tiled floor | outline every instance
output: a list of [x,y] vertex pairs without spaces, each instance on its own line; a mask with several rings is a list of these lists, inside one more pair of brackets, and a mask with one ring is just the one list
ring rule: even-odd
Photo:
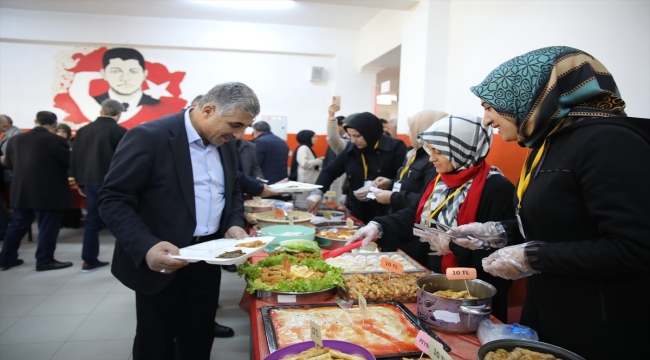
[[[131,360],[131,348],[136,325],[134,293],[120,283],[112,276],[108,267],[84,274],[80,272],[82,262],[80,258],[83,229],[62,229],[55,254],[57,260],[74,262],[73,268],[36,273],[34,256],[36,245],[24,239],[19,252],[25,264],[0,273],[0,360],[44,360],[48,359],[65,360]],[[237,306],[246,284],[234,274],[223,271],[218,319],[221,324],[232,327],[235,331],[235,338],[215,339],[210,360],[249,360],[249,346],[250,328],[248,315]],[[100,260],[111,261],[115,240],[105,229],[100,236]],[[34,225],[35,236],[38,231]]]

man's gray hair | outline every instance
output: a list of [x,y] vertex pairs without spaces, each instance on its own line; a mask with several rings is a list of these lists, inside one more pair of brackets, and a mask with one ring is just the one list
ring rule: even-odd
[[260,105],[258,99],[253,90],[243,83],[235,82],[220,83],[214,87],[198,101],[197,108],[201,109],[208,104],[215,106],[218,116],[231,116],[235,114],[238,109],[255,118],[260,112]]
[[118,115],[124,111],[125,110],[123,105],[121,102],[111,99],[105,99],[101,104],[101,113],[105,116],[113,117]]
[[0,115],[1,116],[5,118],[10,125],[13,125],[13,123],[12,119],[8,116],[4,114]]
[[253,129],[260,132],[266,132],[271,131],[271,127],[270,126],[267,122],[263,121],[258,121],[253,124]]
[[192,106],[196,106],[200,100],[204,97],[203,95],[199,95],[195,97],[190,104]]

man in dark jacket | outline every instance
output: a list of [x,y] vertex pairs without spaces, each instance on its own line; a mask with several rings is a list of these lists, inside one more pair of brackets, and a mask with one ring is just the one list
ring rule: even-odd
[[6,234],[0,257],[0,265],[4,271],[24,263],[23,259],[18,259],[18,250],[21,239],[25,236],[35,217],[38,219],[38,245],[36,253],[36,270],[41,271],[61,269],[72,266],[72,262],[59,262],[53,257],[64,209],[73,207],[67,176],[69,164],[70,151],[66,140],[54,134],[58,119],[54,113],[47,111],[37,112],[35,126],[31,131],[14,136],[8,143],[4,166],[13,170],[13,184],[11,188],[10,199],[14,214]]
[[256,147],[256,152],[257,160],[266,179],[272,184],[282,180],[288,176],[287,172],[287,168],[289,148],[285,141],[272,133],[269,124],[264,121],[259,121],[254,123],[253,128],[254,129],[253,136]]
[[126,129],[117,124],[124,109],[122,104],[116,100],[106,99],[101,104],[100,116],[93,122],[77,131],[74,148],[71,157],[71,164],[72,174],[79,188],[80,194],[86,197],[87,211],[83,242],[82,255],[83,264],[81,271],[85,273],[110,264],[98,260],[99,248],[99,241],[98,232],[104,227],[98,211],[98,203],[99,191],[110,166],[111,160],[119,142],[127,131]]

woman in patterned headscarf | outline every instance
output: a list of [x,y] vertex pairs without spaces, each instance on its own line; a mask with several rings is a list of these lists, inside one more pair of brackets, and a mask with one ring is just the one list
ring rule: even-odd
[[[425,186],[419,200],[407,208],[389,216],[375,218],[369,225],[359,230],[349,242],[361,240],[367,242],[377,237],[377,244],[383,247],[385,243],[410,241],[413,237],[413,222],[432,226],[430,218],[448,226],[454,226],[473,222],[500,221],[514,218],[514,211],[511,201],[514,191],[512,183],[504,177],[498,169],[489,165],[485,160],[492,141],[492,132],[481,124],[481,118],[468,115],[449,115],[435,123],[418,136],[420,143],[429,155],[429,160],[434,166],[439,175]],[[449,237],[433,233],[429,237],[420,239],[429,243],[435,255],[443,255],[442,264],[432,262],[440,257],[431,257],[428,267],[437,272],[445,272],[446,268],[460,266],[477,268],[478,278],[497,287],[497,295],[492,299],[493,315],[505,322],[507,317],[507,298],[509,281],[494,277],[482,270],[481,260],[495,250],[488,245],[485,250],[472,251],[451,243]]]
[[[478,96],[485,111],[484,123],[499,129],[504,139],[532,149],[521,173],[515,203],[520,221],[503,222],[508,245],[529,241],[524,244],[505,247],[483,260],[484,269],[496,276],[513,279],[527,276],[527,296],[520,321],[538,331],[540,340],[566,348],[588,359],[638,359],[646,357],[645,342],[650,335],[650,312],[630,310],[631,299],[647,299],[650,294],[648,279],[650,275],[650,192],[645,186],[637,188],[633,184],[645,183],[650,176],[650,120],[626,117],[624,102],[612,76],[600,62],[585,52],[567,47],[548,47],[529,52],[510,60],[496,68],[481,84],[470,89]],[[456,233],[473,234],[495,231],[493,224],[469,224],[455,229]],[[465,245],[471,247],[473,242],[467,241]]]

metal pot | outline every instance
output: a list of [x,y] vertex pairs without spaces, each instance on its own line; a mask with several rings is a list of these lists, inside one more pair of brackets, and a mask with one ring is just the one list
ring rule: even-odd
[[511,351],[518,347],[541,353],[552,355],[558,358],[566,360],[585,360],[584,358],[572,352],[554,345],[531,340],[515,339],[503,339],[491,341],[485,344],[480,347],[477,354],[477,360],[483,360],[489,351],[495,351],[501,348],[507,351]]
[[[348,240],[346,239],[336,239],[326,238],[318,235],[319,232],[324,230],[331,229],[348,229],[346,225],[340,225],[338,226],[329,226],[317,227],[316,230],[315,240],[318,242],[319,247],[324,249],[331,250],[339,248],[345,245]],[[353,226],[353,229],[358,230],[359,226]]]
[[[424,321],[429,327],[435,330],[447,333],[460,334],[475,333],[481,320],[490,318],[492,298],[497,292],[495,287],[481,280],[467,280],[467,288],[463,280],[448,280],[445,274],[433,274],[418,279],[416,283],[418,288],[417,305],[418,317]],[[451,289],[455,291],[468,290],[472,296],[479,297],[475,300],[457,299],[451,299],[433,295],[435,291]]]

